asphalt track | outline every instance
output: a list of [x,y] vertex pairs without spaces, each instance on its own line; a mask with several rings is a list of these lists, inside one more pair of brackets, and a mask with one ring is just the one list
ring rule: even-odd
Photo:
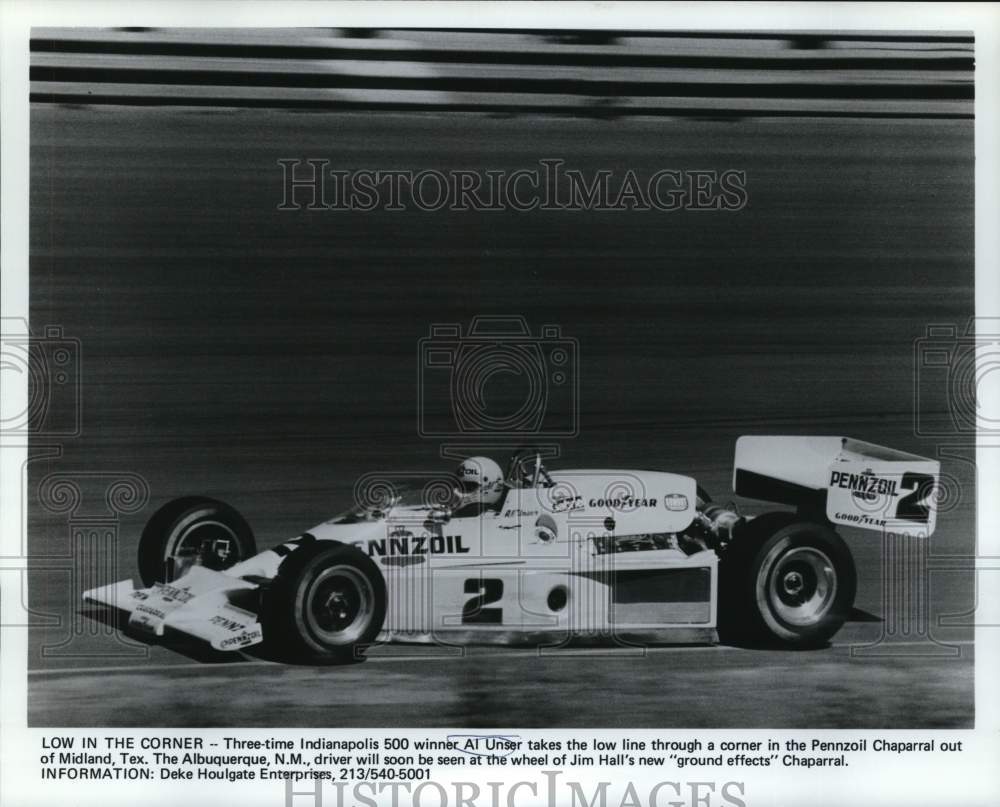
[[[34,329],[56,324],[81,343],[81,433],[73,438],[34,439],[27,472],[30,591],[29,724],[43,726],[169,725],[962,727],[974,721],[971,629],[975,575],[960,568],[974,554],[974,466],[960,457],[942,461],[951,489],[928,553],[959,571],[931,571],[926,614],[913,623],[883,604],[882,547],[873,535],[845,529],[859,569],[858,612],[829,648],[799,653],[731,648],[655,648],[643,657],[624,649],[577,648],[548,657],[532,651],[472,651],[462,658],[403,657],[381,647],[365,664],[323,670],[251,659],[227,665],[172,648],[136,646],[81,614],[80,587],[135,574],[135,541],[148,514],[167,500],[190,492],[216,496],[244,511],[262,545],[296,534],[350,504],[352,485],[361,473],[440,470],[439,441],[421,437],[417,428],[417,345],[433,323],[466,323],[476,314],[521,314],[535,328],[553,322],[578,343],[580,435],[560,442],[565,461],[575,467],[655,467],[692,474],[717,497],[727,498],[733,442],[741,433],[841,433],[934,457],[941,439],[918,435],[914,422],[944,411],[943,384],[914,366],[915,344],[931,323],[965,324],[973,305],[973,166],[971,121],[633,120],[124,109],[35,106],[31,114],[31,316]],[[276,160],[315,157],[347,169],[530,169],[550,157],[589,173],[602,168],[648,176],[661,168],[747,171],[748,204],[741,212],[409,212],[279,211],[283,178]],[[145,506],[109,519],[104,493],[112,479],[138,474],[150,492]],[[73,563],[73,532],[98,522],[107,526],[113,551]],[[40,491],[62,473],[83,491],[75,509],[67,512]],[[50,415],[72,420],[72,403],[54,393]],[[851,647],[875,643],[876,652],[852,654]]]

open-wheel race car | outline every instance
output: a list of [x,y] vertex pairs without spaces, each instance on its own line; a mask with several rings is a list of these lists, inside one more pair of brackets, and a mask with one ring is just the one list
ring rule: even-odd
[[265,641],[291,657],[317,662],[343,662],[360,658],[366,648],[379,641],[558,644],[575,639],[655,643],[732,642],[806,647],[824,644],[839,630],[852,608],[856,586],[855,562],[834,525],[925,537],[934,532],[938,462],[858,440],[839,437],[751,436],[737,440],[733,482],[735,494],[793,507],[751,516],[713,502],[692,477],[656,471],[547,469],[539,453],[516,453],[505,471],[485,456],[463,460],[456,476],[409,490],[383,479],[359,492],[350,510],[259,553],[250,527],[238,511],[219,501],[202,497],[179,498],[161,507],[148,522],[139,541],[139,588],[130,580],[86,591],[85,600],[125,611],[130,631],[158,636],[174,632],[209,643],[215,650],[240,650]]

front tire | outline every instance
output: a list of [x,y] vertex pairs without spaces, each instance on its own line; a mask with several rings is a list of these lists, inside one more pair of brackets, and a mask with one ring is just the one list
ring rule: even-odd
[[255,540],[251,528],[238,511],[223,502],[205,497],[184,497],[167,503],[154,514],[144,529],[139,542],[138,555],[139,575],[145,587],[150,587],[156,582],[170,582],[181,576],[194,564],[217,570],[225,569],[256,554]]
[[283,561],[267,595],[265,637],[271,637],[282,645],[281,650],[299,659],[314,663],[341,664],[360,660],[365,649],[374,642],[383,625],[386,611],[386,586],[381,572],[371,559],[355,547],[330,541],[317,541],[298,548]]
[[856,570],[848,547],[833,529],[822,523],[762,517],[760,525],[751,520],[742,536],[738,535],[723,559],[720,568],[720,598],[719,625],[721,638],[735,643],[774,644],[797,648],[822,646],[842,627],[852,608],[856,591]]

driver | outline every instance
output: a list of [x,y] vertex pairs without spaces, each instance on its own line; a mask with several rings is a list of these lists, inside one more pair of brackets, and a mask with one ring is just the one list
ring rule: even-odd
[[457,483],[455,494],[458,500],[454,511],[463,510],[462,515],[472,515],[498,506],[504,494],[504,484],[503,473],[498,463],[488,457],[476,456],[463,460],[456,471]]

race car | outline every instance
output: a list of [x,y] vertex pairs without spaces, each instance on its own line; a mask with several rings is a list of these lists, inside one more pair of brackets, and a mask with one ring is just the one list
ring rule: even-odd
[[160,507],[143,529],[137,554],[141,587],[129,580],[86,591],[83,599],[125,612],[129,631],[160,637],[172,632],[206,642],[219,651],[241,650],[265,642],[291,657],[317,663],[341,663],[360,659],[367,648],[382,641],[558,645],[581,640],[627,643],[695,643],[723,641],[798,647],[823,645],[839,630],[853,607],[857,578],[850,550],[833,527],[845,525],[883,533],[930,537],[935,527],[939,462],[852,438],[821,436],[743,436],[736,443],[733,488],[738,495],[794,507],[751,516],[714,502],[692,477],[659,471],[546,468],[541,452],[516,452],[504,470],[489,457],[464,459],[455,477],[409,488],[379,477],[356,489],[356,503],[344,513],[259,553],[250,527],[236,509],[204,496],[180,498]]

